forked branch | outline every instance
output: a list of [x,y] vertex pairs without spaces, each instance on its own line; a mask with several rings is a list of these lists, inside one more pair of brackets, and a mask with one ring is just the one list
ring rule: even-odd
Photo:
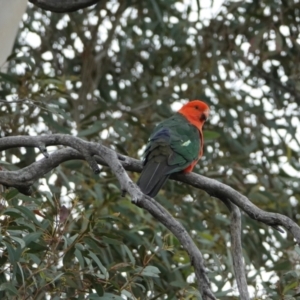
[[[29,187],[33,185],[37,180],[65,161],[77,159],[86,160],[95,173],[99,172],[98,164],[109,166],[119,181],[122,190],[128,192],[134,204],[145,209],[164,225],[176,236],[190,256],[191,262],[194,267],[199,290],[204,300],[216,299],[211,290],[201,253],[182,225],[177,221],[159,204],[155,200],[144,195],[131,180],[125,170],[139,172],[143,169],[141,162],[130,157],[121,155],[101,144],[83,141],[79,138],[67,135],[56,134],[35,137],[25,136],[6,137],[0,139],[0,151],[18,147],[37,147],[46,157],[18,171],[0,171],[0,184],[10,187],[14,187],[23,193],[30,193]],[[191,174],[175,174],[170,178],[188,184],[205,191],[212,196],[217,197],[227,205],[231,214],[231,239],[235,273],[241,298],[245,300],[249,299],[242,256],[241,237],[241,219],[238,207],[248,214],[251,218],[264,223],[277,229],[280,225],[290,232],[300,246],[300,227],[292,220],[286,216],[280,214],[265,212],[254,205],[249,199],[230,187],[215,180],[193,173]],[[63,145],[68,147],[57,150],[49,155],[46,147],[51,145]]]
[[[135,184],[131,180],[118,158],[124,159],[124,157],[120,157],[116,152],[106,147],[99,144],[86,142],[78,138],[66,135],[48,135],[50,136],[30,137],[23,136],[13,137],[9,137],[0,139],[0,151],[16,147],[38,147],[44,155],[45,158],[19,171],[0,171],[0,184],[15,187],[22,192],[29,193],[29,187],[37,180],[64,161],[72,159],[83,159],[87,161],[95,173],[100,172],[96,160],[109,166],[119,181],[122,190],[129,193],[134,204],[146,210],[169,229],[177,238],[187,252],[194,267],[197,280],[198,288],[203,300],[216,300],[211,290],[209,280],[207,276],[202,255],[190,236],[183,226],[179,222],[175,220],[170,213],[153,199],[143,194]],[[66,149],[58,150],[49,156],[45,148],[51,145],[62,145],[72,147]]]

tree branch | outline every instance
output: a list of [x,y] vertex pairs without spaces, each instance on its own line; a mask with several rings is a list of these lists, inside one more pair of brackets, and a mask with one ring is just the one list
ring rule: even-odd
[[230,212],[230,218],[231,222],[230,226],[231,240],[231,251],[234,269],[236,279],[238,288],[240,294],[240,298],[244,300],[250,300],[248,291],[247,286],[247,282],[244,263],[242,254],[241,231],[241,214],[239,209],[237,206],[226,199],[221,199],[226,205]]
[[30,2],[42,9],[47,10],[54,12],[60,13],[73,12],[80,9],[93,5],[101,1],[102,0],[50,0],[29,0],[29,3]]
[[255,205],[245,196],[241,194],[229,186],[220,182],[216,180],[205,177],[194,173],[188,174],[177,174],[174,176],[172,178],[191,185],[197,188],[205,190],[210,195],[220,199],[227,199],[236,205],[246,213],[253,219],[261,222],[278,229],[278,226],[282,226],[291,233],[296,240],[299,246],[300,244],[300,227],[292,220],[288,217],[284,215],[277,213],[273,213],[262,210]]
[[[191,262],[195,269],[199,289],[204,300],[215,299],[211,291],[203,263],[203,259],[201,253],[192,240],[185,229],[159,204],[155,200],[144,195],[130,179],[124,168],[129,171],[141,172],[142,168],[141,162],[132,158],[118,154],[112,150],[98,143],[87,142],[75,137],[67,135],[56,134],[52,135],[38,136],[33,137],[29,136],[25,136],[5,137],[0,139],[0,151],[16,147],[38,147],[46,157],[18,171],[0,171],[0,184],[17,188],[22,192],[29,193],[29,188],[36,181],[57,166],[62,163],[69,160],[80,159],[87,160],[94,172],[99,172],[99,168],[96,164],[107,165],[110,167],[120,183],[122,190],[128,192],[136,205],[145,209],[170,230],[178,239],[182,244],[190,256]],[[253,204],[249,199],[225,184],[217,181],[194,173],[186,174],[172,174],[171,179],[179,181],[188,184],[205,191],[212,196],[217,197],[226,204],[231,213],[231,240],[233,251],[233,259],[236,278],[238,286],[242,299],[249,299],[247,288],[245,271],[243,265],[241,239],[241,227],[240,212],[238,207],[248,214],[253,219],[264,223],[277,229],[278,226],[282,226],[289,231],[300,246],[300,228],[296,223],[286,216],[276,213],[265,212]],[[46,151],[46,147],[52,145],[62,145],[72,147],[70,148],[60,149],[54,152],[47,158]]]
[[9,137],[0,139],[0,151],[11,148],[24,146],[41,148],[51,145],[63,145],[71,147],[75,149],[66,149],[58,150],[49,156],[28,166],[18,171],[0,171],[0,183],[7,186],[13,186],[19,189],[24,190],[36,180],[64,161],[72,159],[89,159],[91,168],[94,170],[96,161],[93,155],[98,154],[102,158],[96,157],[97,161],[102,160],[109,166],[117,178],[123,191],[127,191],[130,195],[134,204],[146,210],[169,229],[178,239],[188,254],[195,271],[198,287],[203,300],[216,300],[211,290],[209,280],[206,273],[203,258],[201,253],[183,226],[177,221],[159,204],[153,199],[143,194],[130,178],[122,165],[116,152],[102,145],[94,143],[86,142],[78,138],[66,135],[58,135],[53,135],[34,137],[21,136],[15,137]]

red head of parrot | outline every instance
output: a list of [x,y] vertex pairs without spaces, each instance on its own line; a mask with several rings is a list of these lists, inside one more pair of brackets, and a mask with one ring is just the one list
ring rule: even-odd
[[144,156],[144,166],[140,177],[137,183],[142,192],[150,196],[154,197],[171,174],[177,172],[191,172],[203,153],[203,138],[202,127],[209,115],[209,108],[207,104],[199,100],[195,100],[187,103],[175,114],[171,117],[158,124],[151,135],[148,141]]

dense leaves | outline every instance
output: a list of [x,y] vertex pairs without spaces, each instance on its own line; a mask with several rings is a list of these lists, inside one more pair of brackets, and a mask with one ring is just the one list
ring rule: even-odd
[[[101,142],[125,154],[139,158],[143,146],[156,123],[172,114],[180,102],[190,99],[202,99],[211,106],[211,117],[205,127],[206,144],[204,157],[195,171],[228,184],[242,193],[262,209],[282,213],[299,220],[300,185],[299,139],[300,89],[299,85],[300,47],[299,32],[300,10],[298,1],[227,1],[218,9],[207,9],[203,1],[119,1],[99,1],[96,6],[68,14],[49,13],[29,5],[11,56],[9,72],[1,74],[1,98],[9,100],[22,99],[13,103],[0,103],[0,136],[53,133],[69,133],[88,140]],[[188,256],[173,237],[149,215],[121,197],[119,187],[109,169],[103,166],[100,176],[94,176],[85,162],[71,161],[58,167],[37,185],[31,198],[10,190],[4,191],[1,209],[1,259],[0,288],[1,298],[22,297],[26,299],[122,299],[120,295],[132,299],[195,299],[199,298]],[[201,191],[169,181],[157,198],[189,231],[204,255],[216,296],[223,299],[234,299],[237,294],[229,248],[230,244],[228,212],[222,203]],[[289,299],[299,293],[299,250],[289,235],[279,233],[244,216],[243,221],[243,247],[251,294],[262,299]],[[36,150],[20,148],[1,153],[1,166],[12,171],[24,167],[40,157]],[[134,180],[139,176],[131,173]]]

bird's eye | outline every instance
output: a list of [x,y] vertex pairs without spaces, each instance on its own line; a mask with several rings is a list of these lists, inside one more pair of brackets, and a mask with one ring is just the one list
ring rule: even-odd
[[198,110],[199,110],[199,106],[195,106],[195,109]]

